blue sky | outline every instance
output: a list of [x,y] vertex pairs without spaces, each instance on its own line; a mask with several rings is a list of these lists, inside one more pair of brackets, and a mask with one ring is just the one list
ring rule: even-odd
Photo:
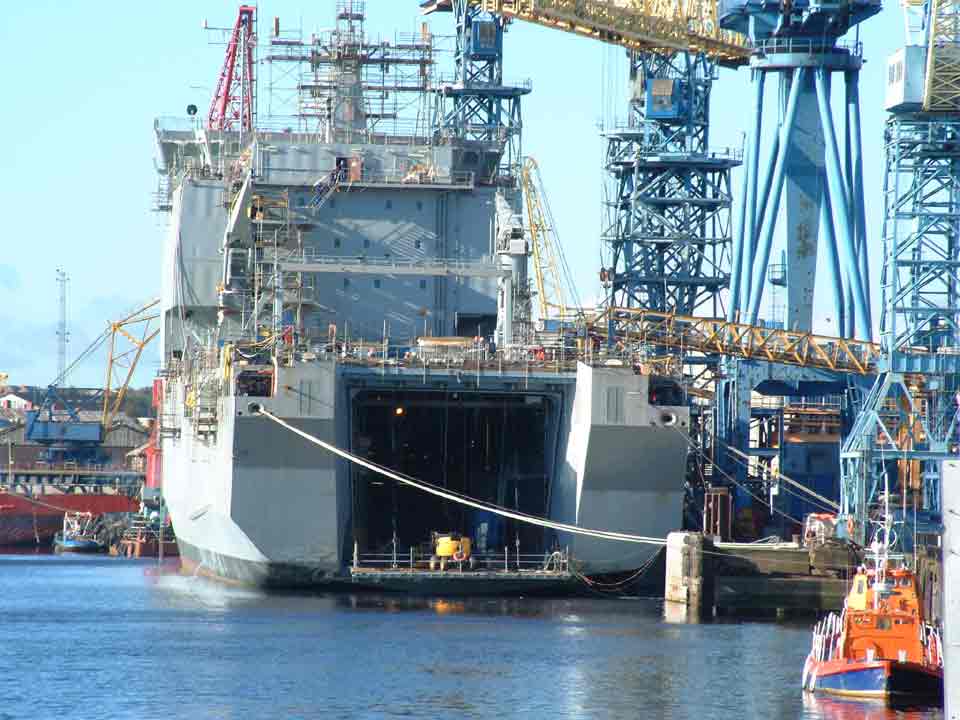
[[[152,129],[155,116],[181,115],[189,102],[205,108],[221,67],[223,48],[208,44],[201,20],[220,26],[232,24],[237,3],[175,0],[166,3],[35,1],[5,5],[0,32],[0,67],[4,67],[4,100],[0,120],[0,137],[5,138],[0,186],[4,206],[0,263],[0,372],[9,372],[11,383],[46,384],[56,372],[57,266],[63,266],[70,274],[71,357],[82,351],[110,319],[159,293],[163,220],[149,209],[155,184]],[[524,104],[524,151],[538,158],[564,249],[583,300],[597,295],[603,145],[596,128],[605,107],[624,106],[625,58],[620,50],[554,31],[516,23],[506,37],[506,78],[531,78],[534,90]],[[899,5],[889,2],[880,15],[865,22],[861,34],[867,60],[861,78],[868,230],[875,289],[880,260],[883,98],[886,57],[904,42]],[[711,143],[716,147],[739,146],[748,123],[750,100],[747,71],[723,71],[713,91]],[[307,31],[331,26],[334,0],[260,2],[261,32],[266,32],[266,19],[278,14],[284,26],[300,25]],[[393,36],[394,30],[414,31],[420,23],[417,0],[367,0],[368,33]],[[70,381],[81,386],[101,383],[106,361],[97,357],[80,367]],[[136,381],[146,385],[158,368],[158,355],[150,352]],[[435,33],[452,32],[449,15],[436,15],[430,21]],[[821,309],[819,329],[830,332]],[[818,307],[828,294],[818,291]]]

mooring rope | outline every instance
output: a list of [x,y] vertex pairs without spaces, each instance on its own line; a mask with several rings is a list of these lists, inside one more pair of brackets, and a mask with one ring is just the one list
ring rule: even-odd
[[366,468],[385,477],[441,498],[522,522],[580,535],[602,539],[661,546],[666,545],[666,539],[609,531],[592,529],[553,521],[540,517],[523,513],[484,501],[480,501],[423,481],[403,475],[339,448],[299,429],[260,407],[256,412],[292,432],[328,451],[348,461]]
[[[774,477],[784,481],[787,484],[794,487],[798,490],[807,494],[818,500],[828,508],[838,513],[840,509],[839,503],[816,492],[799,482],[794,480],[777,470],[770,469],[769,472]],[[724,442],[720,441],[726,448],[728,452],[737,456],[746,463],[749,463],[750,457],[738,449]]]
[[10,496],[26,502],[33,506],[33,512],[36,516],[36,507],[41,507],[64,513],[73,512],[72,509],[55,505],[38,500],[28,495],[20,493],[3,491],[4,492],[0,492],[0,498],[4,495]]

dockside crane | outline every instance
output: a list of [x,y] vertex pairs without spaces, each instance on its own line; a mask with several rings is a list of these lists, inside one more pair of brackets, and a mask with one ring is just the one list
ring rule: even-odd
[[[37,408],[26,412],[25,438],[45,447],[46,461],[55,465],[74,464],[79,467],[98,463],[100,449],[126,396],[127,391],[144,349],[159,334],[159,330],[151,328],[152,322],[160,316],[154,311],[160,301],[154,300],[139,307],[119,320],[110,322],[106,328],[47,389]],[[66,391],[59,387],[60,379],[104,346],[108,347],[106,378],[100,399],[101,411],[99,421],[83,420]],[[115,387],[118,369],[125,369],[122,381]]]
[[917,533],[938,534],[941,525],[942,462],[957,455],[957,415],[960,402],[960,218],[960,29],[957,3],[950,0],[904,1],[906,44],[888,62],[886,108],[890,113],[884,131],[884,260],[881,278],[881,356],[878,375],[841,450],[842,474],[841,511],[850,521],[855,540],[865,541],[869,519],[880,503],[886,480],[899,497],[898,517]]
[[[718,65],[737,66],[746,63],[750,53],[742,36],[719,27],[715,0],[662,3],[639,0],[431,0],[421,3],[424,12],[453,11],[457,17],[485,17],[518,20],[624,47],[630,64],[631,98],[626,125],[608,130],[605,163],[608,175],[603,236],[609,251],[609,265],[601,271],[611,305],[691,314],[707,308],[714,316],[722,312],[721,294],[729,282],[731,223],[730,171],[740,163],[736,152],[716,152],[709,148],[709,108],[710,90]],[[473,25],[458,21],[458,36]]]
[[528,156],[521,167],[521,183],[526,213],[526,223],[530,244],[536,290],[536,305],[538,312],[538,321],[543,325],[554,322],[573,322],[584,315],[576,291],[557,233],[556,224],[547,197],[537,162]]

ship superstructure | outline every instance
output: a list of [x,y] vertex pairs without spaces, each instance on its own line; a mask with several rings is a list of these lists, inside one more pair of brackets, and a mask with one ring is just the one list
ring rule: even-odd
[[[453,77],[438,72],[441,54],[428,28],[388,41],[367,36],[363,2],[339,0],[334,29],[311,37],[283,33],[276,18],[258,52],[256,8],[242,6],[228,40],[227,57],[207,120],[157,121],[161,174],[158,205],[171,214],[163,268],[163,369],[161,427],[165,494],[184,560],[210,574],[256,584],[305,585],[346,581],[363,560],[418,547],[439,530],[471,536],[476,556],[540,556],[561,548],[583,572],[613,572],[641,567],[655,548],[573,537],[499,518],[395,484],[323,452],[256,413],[260,407],[318,438],[397,471],[502,507],[583,526],[663,536],[679,523],[687,448],[688,409],[677,384],[639,372],[630,354],[567,324],[535,332],[527,267],[529,247],[522,219],[519,173],[520,98],[531,90],[528,83],[503,84],[503,19],[471,9],[459,19]],[[257,91],[266,85],[275,98],[284,81],[294,85],[284,111],[257,114]]]

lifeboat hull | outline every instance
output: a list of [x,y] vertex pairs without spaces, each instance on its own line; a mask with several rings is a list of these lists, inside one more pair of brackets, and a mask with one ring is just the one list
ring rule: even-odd
[[943,675],[941,669],[916,663],[888,660],[858,661],[838,660],[819,662],[808,658],[804,668],[803,685],[804,689],[817,693],[843,697],[890,699],[897,698],[940,699],[943,694]]

